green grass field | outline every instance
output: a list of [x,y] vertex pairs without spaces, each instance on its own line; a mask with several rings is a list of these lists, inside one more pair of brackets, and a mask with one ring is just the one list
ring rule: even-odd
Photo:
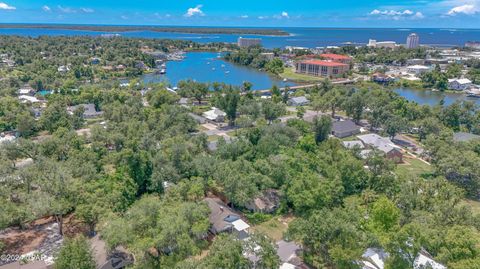
[[399,164],[397,167],[396,172],[398,176],[403,177],[409,178],[414,177],[427,177],[432,174],[433,170],[433,168],[429,165],[417,159],[409,158],[405,158],[404,160],[405,164]]
[[310,75],[299,74],[295,73],[293,69],[291,68],[285,68],[283,73],[280,74],[280,77],[285,78],[292,81],[302,83],[312,83],[319,82],[323,80],[324,79],[320,77],[308,76]]
[[288,227],[288,223],[293,219],[286,219],[281,221],[279,217],[275,217],[271,219],[260,224],[254,226],[253,229],[254,231],[262,233],[274,240],[277,241],[281,240],[283,238],[283,234],[287,231]]

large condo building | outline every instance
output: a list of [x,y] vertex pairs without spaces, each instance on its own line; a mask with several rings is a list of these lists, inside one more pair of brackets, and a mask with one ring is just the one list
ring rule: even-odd
[[307,60],[301,61],[296,63],[296,73],[306,74],[316,76],[329,77],[333,78],[340,77],[349,70],[349,64],[337,62],[320,60],[316,60],[312,59],[313,60]]
[[247,38],[239,37],[237,42],[238,46],[242,48],[247,47],[261,45],[261,39],[259,38]]
[[409,49],[417,48],[419,45],[419,37],[416,33],[412,33],[407,37],[406,46]]

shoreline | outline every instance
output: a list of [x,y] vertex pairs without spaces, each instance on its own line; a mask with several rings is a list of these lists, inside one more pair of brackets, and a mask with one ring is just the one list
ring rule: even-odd
[[192,27],[146,26],[127,26],[105,25],[87,25],[65,24],[0,24],[0,29],[36,29],[59,30],[68,30],[89,31],[98,32],[121,33],[140,31],[162,32],[169,33],[201,34],[229,34],[250,35],[282,37],[289,36],[291,34],[281,29],[253,28],[242,28],[240,27],[236,28],[214,27]]

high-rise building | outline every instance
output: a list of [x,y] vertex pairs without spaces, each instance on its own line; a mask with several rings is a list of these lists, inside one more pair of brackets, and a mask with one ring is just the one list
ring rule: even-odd
[[259,38],[247,38],[239,37],[237,43],[239,47],[248,47],[252,46],[261,45],[261,39]]
[[409,49],[417,48],[419,45],[419,37],[416,33],[412,33],[407,37],[406,46]]

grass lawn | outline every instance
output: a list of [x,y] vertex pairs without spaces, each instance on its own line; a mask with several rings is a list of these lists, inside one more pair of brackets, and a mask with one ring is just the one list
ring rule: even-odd
[[285,68],[283,73],[280,74],[280,77],[285,78],[292,81],[302,83],[313,83],[323,81],[324,79],[320,77],[318,77],[302,74],[298,74],[294,72],[293,68]]
[[417,176],[424,177],[429,175],[433,172],[433,168],[429,165],[417,159],[411,158],[407,158],[407,154],[404,157],[404,163],[398,165],[396,171],[397,175],[402,176],[407,178],[414,177],[419,177]]
[[207,141],[212,142],[212,141],[216,141],[221,137],[217,135],[210,135],[212,136],[208,136]]
[[267,221],[260,224],[256,225],[252,228],[254,231],[262,233],[274,240],[277,241],[281,240],[283,237],[284,232],[286,232],[288,225],[293,219],[294,218],[274,217],[273,218]]
[[477,215],[480,215],[480,202],[468,199],[464,199],[460,204],[467,205],[471,206],[473,213]]

